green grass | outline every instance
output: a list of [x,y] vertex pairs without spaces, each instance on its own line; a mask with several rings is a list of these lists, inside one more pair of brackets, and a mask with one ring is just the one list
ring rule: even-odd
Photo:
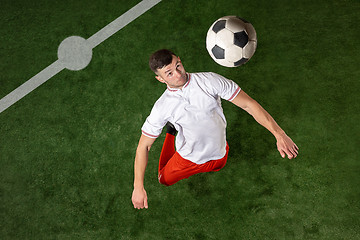
[[[360,239],[360,227],[359,155],[357,151],[359,140],[359,71],[360,52],[358,41],[360,34],[358,27],[360,3],[354,0],[322,1],[265,1],[165,0],[95,48],[92,61],[85,69],[77,72],[65,70],[0,114],[0,239],[343,239]],[[228,122],[228,141],[230,148],[228,163],[220,172],[199,174],[169,187],[161,186],[157,180],[157,163],[164,135],[159,136],[151,151],[145,179],[145,184],[149,199],[149,209],[140,211],[133,209],[131,202],[134,157],[141,127],[153,104],[165,89],[153,76],[147,65],[149,55],[156,50],[164,47],[173,49],[181,58],[188,72],[214,71],[234,80],[249,94],[265,107],[300,148],[300,154],[296,160],[282,159],[277,152],[273,136],[258,124],[246,113],[227,102],[222,102]],[[18,1],[2,0],[0,11],[0,99],[57,59],[56,51],[61,41],[72,34],[87,38],[140,1]],[[254,57],[245,65],[235,69],[222,67],[212,61],[205,48],[206,31],[215,19],[226,15],[238,15],[252,22],[258,34],[258,47]]]

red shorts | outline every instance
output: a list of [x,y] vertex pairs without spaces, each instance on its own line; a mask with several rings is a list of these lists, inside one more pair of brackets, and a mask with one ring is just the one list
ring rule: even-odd
[[218,171],[226,165],[229,149],[228,144],[226,147],[226,153],[224,157],[220,159],[216,160],[211,160],[203,164],[196,164],[192,162],[181,157],[178,152],[175,152],[174,141],[175,136],[167,133],[161,154],[159,164],[159,173],[158,178],[160,183],[169,186],[181,180],[189,177],[198,173],[207,172],[214,172]]

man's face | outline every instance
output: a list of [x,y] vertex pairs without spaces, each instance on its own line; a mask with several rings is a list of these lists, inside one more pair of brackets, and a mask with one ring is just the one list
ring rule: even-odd
[[187,81],[187,77],[186,72],[181,62],[180,58],[173,56],[172,61],[173,62],[168,65],[167,65],[162,68],[157,70],[157,75],[156,77],[160,82],[165,83],[171,88],[181,88],[184,86]]

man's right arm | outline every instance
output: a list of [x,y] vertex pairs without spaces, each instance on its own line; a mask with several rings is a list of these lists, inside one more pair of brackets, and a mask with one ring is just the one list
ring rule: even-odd
[[151,138],[146,136],[142,134],[139,141],[138,147],[137,147],[135,160],[134,167],[134,188],[132,196],[132,202],[134,206],[134,208],[140,209],[145,208],[143,207],[148,208],[147,197],[146,190],[145,192],[144,185],[144,180],[145,170],[147,165],[148,159],[148,154],[151,147],[155,140],[155,138]]

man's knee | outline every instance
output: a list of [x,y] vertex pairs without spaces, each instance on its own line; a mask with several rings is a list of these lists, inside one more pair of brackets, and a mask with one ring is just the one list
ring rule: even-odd
[[170,186],[171,185],[167,183],[164,179],[163,175],[159,173],[158,178],[160,184],[162,184],[166,186]]
[[164,174],[160,174],[160,172],[158,178],[160,184],[162,184],[166,186],[170,186],[176,183],[182,179],[184,178],[179,178],[172,176],[166,175],[170,177],[168,178],[166,177],[165,179]]

